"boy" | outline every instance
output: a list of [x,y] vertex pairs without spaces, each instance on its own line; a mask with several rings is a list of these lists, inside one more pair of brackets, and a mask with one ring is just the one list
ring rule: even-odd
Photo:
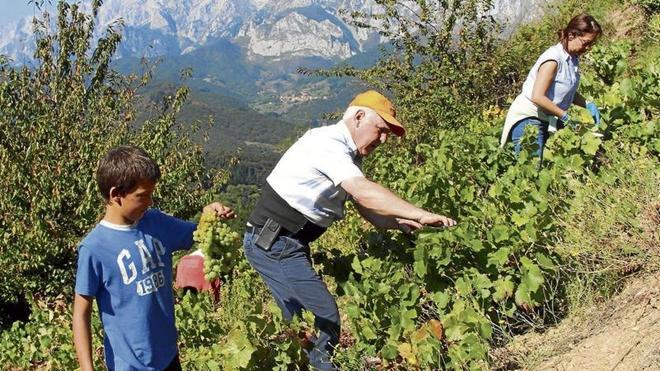
[[[83,371],[93,370],[90,323],[92,300],[96,298],[105,333],[104,342],[106,364],[109,370],[180,370],[174,314],[174,302],[172,288],[172,251],[191,248],[196,224],[169,216],[155,209],[151,209],[153,192],[160,175],[158,165],[142,150],[133,146],[121,146],[113,149],[100,161],[96,176],[99,189],[106,202],[106,211],[103,219],[80,243],[74,302],[73,324],[74,342],[79,363]],[[219,203],[212,203],[204,208],[204,212],[214,212],[225,219],[233,217],[233,211]]]

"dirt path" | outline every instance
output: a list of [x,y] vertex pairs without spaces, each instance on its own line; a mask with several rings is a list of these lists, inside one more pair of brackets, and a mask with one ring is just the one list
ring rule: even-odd
[[565,320],[558,326],[542,334],[528,334],[513,341],[507,349],[520,367],[533,370],[660,370],[660,273],[632,279],[623,291],[612,299],[578,318],[570,318]]

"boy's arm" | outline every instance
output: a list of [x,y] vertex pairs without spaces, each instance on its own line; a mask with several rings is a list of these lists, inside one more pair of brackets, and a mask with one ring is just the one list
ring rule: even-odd
[[[169,233],[169,237],[173,242],[170,247],[171,251],[186,250],[193,246],[193,233],[197,226],[196,224],[173,217],[161,212],[157,212],[161,217],[166,219],[162,220],[168,225],[167,232]],[[236,216],[232,209],[218,202],[214,202],[202,208],[204,213],[212,213],[222,219],[228,219],[235,218]]]
[[78,361],[82,371],[93,371],[93,365],[91,339],[91,317],[93,297],[75,294],[73,313],[73,337]]

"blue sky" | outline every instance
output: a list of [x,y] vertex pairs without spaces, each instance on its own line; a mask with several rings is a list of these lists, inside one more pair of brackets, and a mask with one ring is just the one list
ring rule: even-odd
[[[34,15],[39,13],[36,8],[33,4],[28,4],[28,0],[0,0],[0,24],[6,24],[24,17]],[[43,2],[45,6],[49,5],[47,0]],[[56,4],[57,0],[53,0],[52,3]]]

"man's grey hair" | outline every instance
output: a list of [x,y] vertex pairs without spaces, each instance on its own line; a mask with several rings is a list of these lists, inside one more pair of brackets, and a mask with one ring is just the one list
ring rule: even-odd
[[379,116],[374,110],[368,107],[358,106],[349,106],[344,113],[343,117],[343,121],[347,123],[352,121],[356,113],[360,110],[364,111],[366,116],[368,120],[369,119],[375,116]]

